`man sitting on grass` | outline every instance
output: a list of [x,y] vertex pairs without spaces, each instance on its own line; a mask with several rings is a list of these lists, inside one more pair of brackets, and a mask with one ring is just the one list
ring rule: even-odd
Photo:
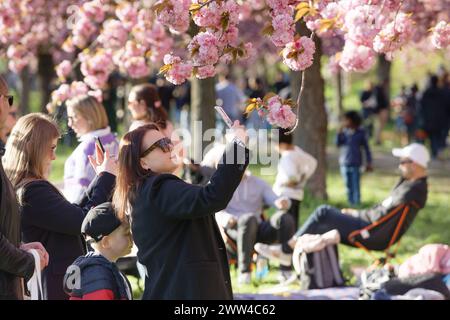
[[[253,252],[253,248],[256,242],[271,243],[281,243],[280,250],[287,259],[280,261],[283,279],[291,277],[291,258],[292,250],[286,242],[295,234],[295,223],[291,215],[287,214],[286,211],[290,207],[291,203],[289,199],[285,197],[278,197],[273,191],[270,185],[261,179],[252,175],[247,170],[227,207],[222,211],[216,213],[216,219],[218,223],[225,231],[228,236],[237,242],[237,249],[238,265],[240,273],[238,279],[239,284],[249,284],[251,281],[251,265]],[[264,206],[268,206],[283,210],[273,215],[269,221],[263,221],[261,217]]]
[[[326,205],[319,206],[290,240],[289,244],[291,248],[295,248],[298,238],[305,234],[323,234],[333,229],[337,229],[340,235],[342,243],[348,245],[355,246],[348,238],[351,233],[368,226],[378,221],[400,206],[405,205],[411,205],[402,227],[397,237],[400,237],[404,234],[412,222],[419,210],[425,206],[427,198],[427,167],[430,157],[426,148],[420,144],[414,143],[401,149],[393,149],[393,155],[400,158],[399,168],[402,176],[399,182],[391,192],[388,198],[371,208],[366,210],[346,209],[340,209]],[[275,246],[259,245],[254,247],[258,253],[270,259],[278,260],[285,255]],[[392,234],[386,234],[384,238],[378,241],[383,245],[391,240]],[[368,234],[362,236],[368,236]]]

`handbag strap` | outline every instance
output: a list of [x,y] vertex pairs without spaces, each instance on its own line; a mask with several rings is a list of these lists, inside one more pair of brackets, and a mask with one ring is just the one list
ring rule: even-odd
[[35,269],[33,275],[27,284],[28,289],[31,295],[31,300],[43,300],[43,292],[42,285],[41,272],[40,257],[36,249],[31,249],[27,252],[29,252],[33,255],[35,263]]

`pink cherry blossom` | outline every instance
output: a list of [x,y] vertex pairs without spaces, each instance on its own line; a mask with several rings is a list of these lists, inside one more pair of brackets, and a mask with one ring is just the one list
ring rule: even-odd
[[218,40],[215,35],[209,32],[200,32],[191,41],[188,46],[188,50],[190,51],[194,65],[196,66],[213,65],[219,60]]
[[[200,27],[211,27],[215,26],[220,25],[221,13],[220,9],[220,5],[216,2],[212,2],[207,6],[205,6],[198,11],[193,17],[193,20],[196,25]],[[193,3],[198,3],[198,1],[193,1]]]
[[83,11],[87,18],[93,20],[98,23],[102,22],[104,20],[105,14],[104,8],[104,4],[102,4],[102,0],[93,0],[95,1],[91,1],[84,3],[82,7]]
[[294,21],[292,15],[285,14],[281,14],[274,17],[272,21],[272,26],[274,30],[273,34],[270,37],[275,46],[280,47],[284,46],[288,43],[293,41],[294,37],[295,30]]
[[399,49],[409,41],[412,36],[414,31],[413,26],[413,22],[410,16],[404,13],[399,13],[393,21],[384,26],[380,32],[378,33],[373,42],[373,49],[378,52],[383,53],[391,53],[394,51]]
[[206,65],[208,66],[199,67],[197,70],[197,72],[196,77],[199,79],[203,79],[207,78],[214,77],[216,73],[215,67],[211,65]]
[[362,45],[359,45],[350,41],[347,41],[342,52],[339,64],[346,72],[365,72],[369,70],[374,64],[376,55],[373,49]]
[[89,90],[87,85],[83,82],[79,81],[74,81],[76,82],[72,82],[70,86],[70,93],[71,97],[75,97],[75,96],[87,94],[87,93]]
[[267,117],[267,121],[272,125],[278,126],[282,128],[289,128],[294,126],[296,121],[296,116],[293,112],[291,107],[289,105],[283,104],[279,96],[274,96],[267,101],[267,106],[268,112]]
[[381,29],[382,25],[381,26],[382,20],[379,14],[379,8],[375,6],[369,5],[362,5],[355,7],[346,13],[344,23],[344,27],[347,32],[346,36],[348,40],[356,44],[371,47],[374,38],[378,33]]
[[129,31],[136,25],[138,18],[138,11],[136,5],[128,2],[123,2],[118,5],[118,6],[116,10],[116,14],[118,18],[123,24],[124,28]]
[[171,66],[170,70],[165,74],[166,79],[173,84],[178,85],[184,83],[191,75],[193,70],[193,66],[188,63],[182,63],[180,57],[169,54],[164,55],[164,63]]
[[297,71],[301,71],[307,68],[312,65],[313,61],[313,57],[315,50],[315,45],[313,41],[308,37],[302,36],[294,41],[287,44],[285,48],[282,51],[283,58],[283,62],[292,70]]
[[189,9],[191,2],[190,0],[160,0],[155,4],[167,3],[163,10],[158,14],[158,20],[163,24],[169,27],[170,31],[176,33],[182,33],[188,30],[189,26]]
[[121,21],[113,19],[108,19],[103,24],[103,29],[98,39],[99,42],[106,48],[116,49],[124,46],[128,38],[128,33],[124,26],[123,26]]
[[103,99],[103,94],[102,90],[91,90],[87,92],[87,95],[94,97],[99,103],[101,103]]
[[72,65],[70,61],[68,60],[64,60],[56,67],[56,71],[58,78],[62,79],[66,79],[66,78],[70,73],[72,70]]
[[447,48],[450,44],[450,24],[445,21],[441,21],[433,28],[433,32],[431,37],[431,41],[434,46],[439,49],[443,49]]
[[74,27],[73,32],[73,36],[72,41],[74,45],[80,48],[84,48],[86,45],[91,36],[95,33],[97,29],[96,27],[86,16],[82,15],[80,19],[78,19]]
[[69,85],[64,83],[65,84],[61,84],[57,89],[52,92],[52,102],[55,104],[60,104],[65,101],[70,97],[70,87]]
[[85,78],[84,77],[84,82],[94,89],[98,89],[102,88],[106,85],[108,78],[114,67],[113,65],[113,61],[111,52],[104,50],[98,50],[94,55],[86,54],[81,54],[80,57],[81,64],[80,69]]
[[133,56],[135,57],[130,57],[124,60],[123,66],[129,76],[133,78],[140,78],[145,77],[149,75],[151,70],[146,62],[145,58],[143,57]]

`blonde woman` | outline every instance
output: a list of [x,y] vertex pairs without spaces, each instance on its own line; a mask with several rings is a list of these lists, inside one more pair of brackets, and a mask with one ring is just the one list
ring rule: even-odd
[[65,162],[64,173],[64,193],[68,200],[72,202],[76,202],[82,197],[84,192],[95,177],[95,172],[89,162],[88,157],[93,155],[95,151],[95,136],[100,139],[105,149],[109,151],[111,155],[117,155],[118,151],[118,141],[115,135],[111,131],[109,126],[106,112],[102,104],[93,97],[85,95],[71,99],[67,103],[68,126],[72,128],[79,139],[80,143]]
[[82,221],[90,208],[109,200],[113,189],[117,164],[115,160],[111,158],[107,150],[104,155],[97,149],[96,160],[90,156],[90,163],[94,166],[97,176],[90,186],[84,199],[77,205],[70,203],[48,179],[51,164],[56,158],[55,151],[60,134],[56,123],[44,114],[33,113],[20,118],[15,126],[7,143],[3,163],[5,171],[13,186],[16,191],[21,209],[21,221],[23,241],[27,242],[40,241],[49,253],[49,264],[43,273],[44,297],[48,299],[68,299],[63,290],[63,277],[67,268],[77,257],[86,253],[86,246],[81,234]]

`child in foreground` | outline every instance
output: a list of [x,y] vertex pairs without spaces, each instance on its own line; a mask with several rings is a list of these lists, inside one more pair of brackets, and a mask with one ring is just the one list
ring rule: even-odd
[[107,202],[93,208],[89,211],[84,220],[82,226],[82,233],[84,234],[94,250],[76,259],[74,263],[67,269],[64,279],[64,291],[70,295],[70,300],[132,300],[131,287],[126,277],[120,272],[115,263],[120,258],[130,253],[132,246],[132,239],[130,231],[130,226],[128,222],[121,222],[117,217],[112,207],[111,203]]

